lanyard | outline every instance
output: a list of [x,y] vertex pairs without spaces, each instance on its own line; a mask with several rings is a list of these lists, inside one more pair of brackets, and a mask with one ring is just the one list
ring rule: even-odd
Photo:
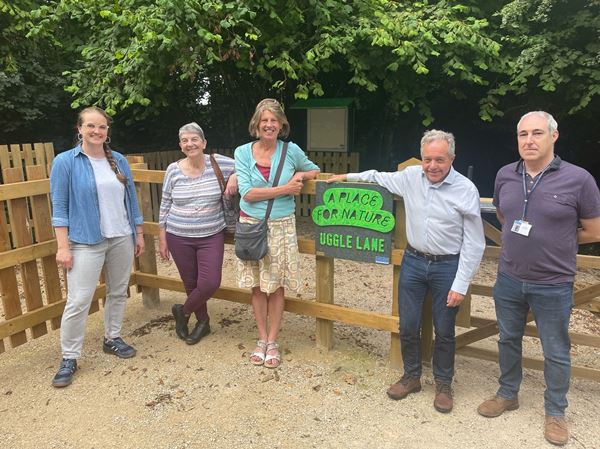
[[527,191],[526,176],[526,168],[524,162],[523,164],[522,177],[523,181],[524,201],[522,216],[522,220],[525,221],[526,213],[529,200],[530,197],[538,185],[546,171],[548,170],[550,164],[545,167],[539,175],[532,186],[529,192]]

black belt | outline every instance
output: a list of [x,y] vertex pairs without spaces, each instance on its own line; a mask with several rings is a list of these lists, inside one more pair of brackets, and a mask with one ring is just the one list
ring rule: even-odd
[[410,253],[414,255],[425,259],[431,262],[436,262],[450,260],[454,260],[459,258],[460,254],[441,255],[437,255],[426,253],[421,252],[415,249],[408,243],[405,250]]

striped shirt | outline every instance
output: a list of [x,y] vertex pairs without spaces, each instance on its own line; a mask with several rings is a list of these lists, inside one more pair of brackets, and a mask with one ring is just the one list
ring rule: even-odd
[[[214,171],[210,163],[209,155],[205,155],[205,171],[198,177],[188,177],[182,172],[178,162],[171,163],[166,170],[163,186],[159,218],[159,226],[166,229],[168,233],[185,237],[205,237],[213,235],[223,230],[226,226],[222,209],[221,190]],[[226,181],[234,171],[234,160],[221,155],[214,155]]]

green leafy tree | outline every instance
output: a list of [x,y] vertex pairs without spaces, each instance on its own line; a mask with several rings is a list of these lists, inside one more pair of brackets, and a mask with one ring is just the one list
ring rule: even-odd
[[38,7],[43,2],[22,0],[7,2],[0,0],[0,110],[2,118],[2,128],[0,132],[4,135],[24,139],[35,123],[43,120],[47,131],[51,129],[57,118],[65,113],[67,96],[64,90],[65,83],[60,73],[62,69],[59,56],[60,50],[44,41],[29,39],[26,36],[32,25],[30,19],[30,11]]
[[[255,84],[284,96],[293,93],[296,98],[324,95],[321,77],[332,74],[356,91],[372,92],[382,88],[387,93],[389,106],[393,112],[417,111],[427,121],[431,121],[430,98],[442,89],[450,95],[464,95],[464,86],[486,84],[485,73],[497,64],[500,46],[487,35],[488,24],[475,7],[444,2],[422,2],[379,0],[308,0],[302,1],[228,0],[173,0],[85,1],[64,0],[43,5],[37,13],[40,25],[33,32],[55,36],[56,42],[77,47],[75,63],[65,74],[69,82],[67,90],[74,96],[72,107],[98,102],[112,114],[138,104],[146,115],[167,106],[168,93],[187,83],[199,100],[214,85],[233,76],[254,78]],[[253,97],[244,91],[233,95]]]
[[600,0],[512,0],[498,11],[497,16],[500,22],[495,33],[503,45],[503,52],[508,54],[506,76],[499,78],[497,84],[492,86],[488,97],[481,101],[482,116],[486,119],[503,114],[502,109],[545,106],[560,117],[575,114],[590,117],[600,95]]

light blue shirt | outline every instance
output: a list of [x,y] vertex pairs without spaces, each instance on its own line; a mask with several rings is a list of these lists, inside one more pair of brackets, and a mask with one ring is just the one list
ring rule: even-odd
[[[238,181],[238,189],[241,197],[240,204],[240,209],[249,216],[262,220],[266,214],[268,200],[250,202],[244,201],[244,196],[253,188],[260,188],[273,187],[273,183],[282,152],[283,141],[278,140],[276,150],[271,159],[271,168],[268,182],[257,168],[252,152],[254,141],[237,147],[235,151],[235,165]],[[296,172],[304,172],[314,170],[320,170],[318,166],[308,159],[305,153],[294,142],[289,142],[284,163],[278,184],[280,186],[287,184]],[[287,216],[295,212],[295,200],[293,195],[285,195],[275,198],[269,219],[275,219]]]
[[438,255],[460,254],[458,269],[451,290],[464,295],[467,291],[470,283],[477,270],[485,248],[485,239],[480,211],[480,198],[478,190],[472,182],[451,167],[449,174],[442,182],[432,184],[427,178],[420,166],[410,166],[399,172],[385,173],[373,170],[348,174],[347,180],[352,182],[361,181],[374,182],[384,187],[394,194],[402,196],[405,204],[407,241],[412,247],[421,252]]
[[[53,161],[50,179],[52,206],[52,227],[68,227],[68,237],[71,242],[86,244],[97,244],[103,240],[100,223],[100,212],[97,189],[92,165],[80,146],[59,154]],[[113,150],[113,156],[121,173],[128,179],[125,188],[124,204],[133,237],[136,233],[135,226],[143,224],[143,218],[138,207],[136,193],[130,169],[124,156]]]

